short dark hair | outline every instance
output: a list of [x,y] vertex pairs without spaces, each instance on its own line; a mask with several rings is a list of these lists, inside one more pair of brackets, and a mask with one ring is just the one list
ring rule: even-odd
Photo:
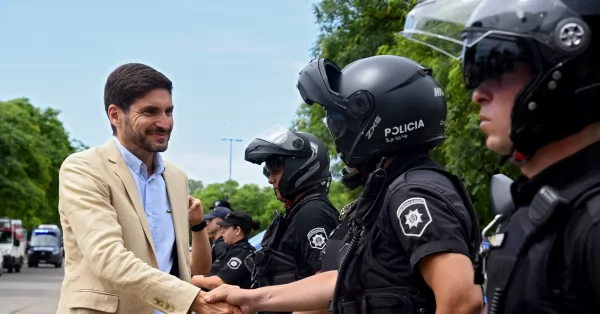
[[[165,75],[151,67],[140,63],[129,63],[120,66],[113,71],[107,79],[105,86],[104,95],[105,110],[108,114],[108,108],[112,103],[123,110],[128,113],[131,104],[151,91],[158,89],[166,89],[171,95],[173,87],[172,82]],[[111,124],[114,133],[116,128]]]

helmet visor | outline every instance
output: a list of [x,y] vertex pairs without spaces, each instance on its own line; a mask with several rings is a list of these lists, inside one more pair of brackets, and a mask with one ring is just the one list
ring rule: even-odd
[[304,140],[288,129],[278,124],[268,129],[254,139],[259,140],[273,144],[282,148],[289,151],[300,151],[304,146]]
[[463,54],[462,65],[463,80],[467,89],[475,89],[484,82],[491,79],[501,79],[504,74],[517,69],[521,65],[525,65],[531,69],[531,75],[533,76],[539,73],[540,61],[535,58],[535,46],[530,42],[521,38],[509,37],[504,38],[500,37],[486,37],[470,48],[466,48]]
[[[578,52],[590,35],[586,31],[580,16],[567,7],[561,0],[431,0],[419,4],[408,14],[403,35],[408,38],[422,43],[446,54],[456,59],[460,59],[463,52],[476,45],[485,38],[489,36],[503,36],[528,37],[533,38],[542,44],[566,53]],[[456,43],[461,43],[464,48],[459,51],[456,47]],[[464,31],[458,29],[463,25]]]
[[407,15],[403,31],[399,34],[411,40],[425,45],[447,55],[456,60],[460,59],[463,44],[461,36],[465,24],[481,0],[430,0],[417,4]]

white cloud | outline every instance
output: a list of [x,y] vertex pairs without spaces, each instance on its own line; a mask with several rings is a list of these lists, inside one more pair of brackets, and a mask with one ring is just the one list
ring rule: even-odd
[[[189,178],[202,181],[206,185],[212,183],[219,183],[228,180],[229,176],[229,158],[221,156],[202,153],[169,153],[168,151],[163,154],[165,158],[175,164],[186,172]],[[257,184],[260,186],[268,186],[267,178],[263,176],[261,166],[249,163],[240,158],[234,158],[232,165],[232,179],[236,181],[241,185],[246,184]]]

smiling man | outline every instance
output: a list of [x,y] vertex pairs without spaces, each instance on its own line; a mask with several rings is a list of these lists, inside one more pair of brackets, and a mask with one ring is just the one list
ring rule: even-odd
[[[235,308],[222,303],[217,306],[207,305],[201,298],[199,289],[190,284],[191,274],[207,273],[211,263],[209,242],[206,234],[200,202],[188,196],[187,177],[184,172],[161,158],[160,153],[167,149],[173,124],[172,82],[161,73],[144,64],[125,64],[112,71],[105,85],[105,109],[114,134],[104,145],[71,155],[62,164],[59,176],[59,210],[63,229],[66,256],[65,275],[57,313],[135,313],[148,314],[157,313],[184,314],[191,310],[197,313],[232,313]],[[193,262],[191,266],[188,250],[190,226],[193,233]]]

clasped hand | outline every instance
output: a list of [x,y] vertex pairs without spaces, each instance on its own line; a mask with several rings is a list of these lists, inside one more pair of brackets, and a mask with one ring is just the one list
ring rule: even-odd
[[209,292],[204,292],[201,294],[203,297],[205,302],[214,305],[222,304],[224,302],[230,305],[234,310],[242,312],[232,312],[235,313],[251,314],[255,313],[255,305],[251,297],[252,290],[241,289],[237,286],[233,286],[224,284]]

